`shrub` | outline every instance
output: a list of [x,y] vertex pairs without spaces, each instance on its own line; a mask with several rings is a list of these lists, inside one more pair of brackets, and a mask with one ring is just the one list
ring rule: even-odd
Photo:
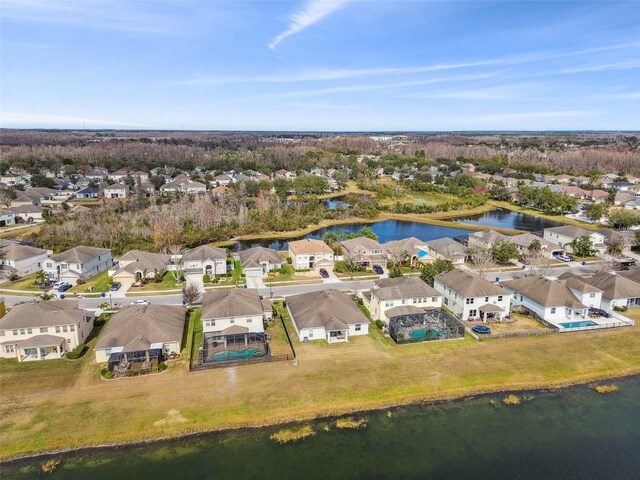
[[519,405],[521,401],[519,397],[515,394],[511,394],[509,395],[503,399],[503,403],[506,405]]
[[159,370],[159,369],[158,365],[152,365],[151,372],[154,373],[158,372]]
[[203,282],[205,283],[209,283],[211,282],[211,278],[210,275],[204,275],[203,278]]
[[104,376],[105,379],[111,379],[113,376],[112,372],[110,372],[108,371]]
[[357,419],[352,417],[345,417],[347,418],[336,419],[336,427],[342,429],[358,429],[363,428],[367,426],[367,418],[361,418]]
[[80,358],[83,354],[85,350],[85,345],[81,343],[74,350],[70,352],[66,353],[66,358],[74,360]]
[[313,429],[311,425],[305,425],[298,428],[282,429],[268,437],[272,440],[277,442],[281,444],[302,440],[308,437],[315,435],[315,431]]
[[105,377],[108,372],[109,374],[109,372],[108,368],[105,367],[101,369],[101,376]]
[[286,259],[288,264],[292,264],[292,260],[291,257],[287,257],[287,259]]
[[167,367],[166,363],[163,362],[158,364],[158,371],[164,371]]
[[375,325],[381,330],[382,330],[384,326],[384,322],[383,321],[378,319],[379,320],[375,320]]
[[82,284],[87,283],[82,278],[78,278],[76,281],[76,285],[84,285]]
[[627,306],[615,306],[613,309],[614,311],[619,312],[626,312],[628,308]]

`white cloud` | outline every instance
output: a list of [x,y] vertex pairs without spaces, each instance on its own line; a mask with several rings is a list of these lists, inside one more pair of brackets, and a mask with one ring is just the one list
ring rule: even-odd
[[569,68],[561,70],[557,73],[564,74],[568,74],[590,72],[594,72],[614,70],[624,70],[631,69],[640,68],[640,60],[629,60],[629,61],[613,63],[599,64],[583,66],[584,67]]
[[276,46],[286,38],[292,35],[299,33],[308,27],[318,22],[343,7],[347,2],[347,0],[308,0],[305,4],[302,9],[291,15],[290,19],[291,23],[287,29],[276,36],[267,46],[271,49],[275,49]]

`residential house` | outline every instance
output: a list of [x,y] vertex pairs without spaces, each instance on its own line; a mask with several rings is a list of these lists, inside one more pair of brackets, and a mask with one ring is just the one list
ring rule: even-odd
[[16,218],[16,222],[31,223],[37,220],[43,220],[43,214],[45,209],[40,205],[19,205],[21,206],[11,207],[10,211],[14,213]]
[[242,271],[247,278],[261,278],[267,276],[270,271],[277,270],[281,268],[284,262],[276,250],[258,246],[244,250],[239,253],[239,258],[241,265]]
[[8,186],[12,186],[26,183],[26,172],[21,172],[14,170],[9,170],[0,176],[0,182]]
[[96,199],[99,197],[100,193],[99,189],[94,187],[87,187],[75,193],[75,198],[80,199]]
[[489,230],[478,231],[474,232],[468,236],[468,244],[469,248],[476,247],[481,247],[490,250],[492,249],[494,245],[504,240],[508,240],[509,237],[493,230],[489,229]]
[[367,237],[357,237],[350,239],[344,240],[340,242],[342,249],[345,261],[371,268],[375,265],[385,268],[387,264],[387,259],[384,247],[375,240]]
[[601,203],[606,201],[609,197],[609,193],[603,190],[597,189],[593,189],[595,190],[589,190],[585,191],[587,195],[587,198],[596,203]]
[[219,275],[225,275],[227,272],[227,253],[226,249],[213,247],[205,244],[190,250],[186,251],[182,257],[182,262],[186,272],[196,272],[212,277]]
[[599,307],[602,291],[588,286],[576,278],[571,278],[566,281],[569,285],[542,277],[532,276],[500,282],[502,286],[510,293],[512,309],[520,306],[538,317],[559,327],[564,327],[563,323],[567,323],[584,320],[588,313],[589,306],[582,302],[583,297],[594,307]]
[[94,168],[90,168],[86,170],[85,175],[86,178],[93,181],[101,181],[108,177],[109,173],[107,169],[100,167],[96,167]]
[[225,186],[221,185],[216,187],[211,190],[211,194],[216,197],[221,197],[229,193],[230,189]]
[[115,370],[120,371],[145,369],[150,370],[152,365],[156,365],[162,361],[165,355],[180,353],[183,340],[186,315],[185,307],[177,305],[130,305],[123,308],[113,315],[103,329],[94,348],[95,359],[96,363],[107,363],[109,371]]
[[467,254],[467,250],[465,246],[450,238],[446,237],[444,238],[436,239],[425,242],[428,254],[437,259],[451,260],[454,265],[460,265],[464,264]]
[[261,298],[257,289],[233,289],[229,290],[217,290],[206,292],[203,297],[202,317],[203,333],[203,361],[222,361],[230,359],[228,351],[253,348],[263,356],[268,353],[268,347],[266,335],[264,331],[264,322],[272,318],[272,307],[270,301]]
[[295,172],[292,172],[285,169],[281,169],[275,172],[275,177],[278,178],[291,179],[296,177],[296,176]]
[[3,227],[12,226],[16,224],[16,217],[15,213],[9,210],[2,210],[4,211],[0,211],[0,227]]
[[392,278],[380,279],[374,283],[374,287],[370,291],[364,292],[363,299],[364,303],[374,320],[381,320],[388,324],[389,318],[388,311],[393,311],[395,307],[436,308],[441,308],[443,296],[432,287],[417,277],[398,277]]
[[131,176],[136,184],[139,182],[141,183],[145,183],[149,181],[149,174],[145,172],[141,171],[134,172],[136,173],[131,174]]
[[489,318],[502,319],[510,313],[510,295],[505,289],[480,277],[460,269],[456,269],[450,272],[437,275],[434,279],[434,288],[444,296],[443,305],[463,320],[478,319],[485,321]]
[[114,281],[122,282],[130,284],[164,275],[171,260],[170,255],[156,253],[137,250],[132,250],[127,252],[118,260],[117,269],[112,275]]
[[329,289],[290,296],[286,300],[286,306],[299,339],[303,342],[322,339],[330,343],[348,341],[350,336],[368,335],[369,321],[355,303],[350,296],[333,289]]
[[233,183],[233,179],[230,175],[222,174],[215,177],[214,180],[217,186],[227,186]]
[[586,230],[580,227],[572,225],[566,225],[562,226],[549,228],[544,229],[544,233],[543,238],[548,241],[568,251],[572,251],[571,243],[575,240],[583,236],[588,236],[592,244],[595,249],[602,252],[606,249],[605,242],[605,237],[600,233]]
[[318,270],[321,268],[329,269],[334,267],[334,252],[325,242],[315,239],[301,239],[303,240],[291,241],[288,244],[288,255],[292,259],[292,263],[297,270]]
[[206,185],[202,183],[194,181],[195,182],[188,183],[185,188],[185,192],[188,194],[202,194],[206,193],[207,189]]
[[623,206],[628,202],[633,201],[636,199],[636,195],[634,193],[628,192],[617,192],[615,195],[614,201],[614,205],[619,206]]
[[46,250],[8,240],[0,239],[0,263],[3,276],[8,278],[14,275],[21,277],[40,271],[44,262],[46,261],[48,254]]
[[53,201],[54,197],[57,192],[55,190],[45,187],[34,187],[32,188],[28,188],[23,191],[16,191],[16,198],[11,201],[11,206],[16,207],[26,205],[35,205],[39,206],[44,203]]
[[540,253],[544,256],[551,257],[554,252],[563,250],[553,243],[552,243],[545,239],[531,233],[524,233],[509,237],[508,240],[514,244],[522,254],[527,255],[531,253],[529,248],[533,242],[537,241],[540,245]]
[[407,238],[388,242],[384,244],[384,248],[390,261],[408,266],[416,266],[419,262],[424,263],[431,263],[435,258],[427,253],[429,249],[425,242],[415,237]]
[[80,309],[77,301],[66,300],[23,303],[15,306],[0,319],[0,357],[7,358],[17,358],[19,362],[28,361],[58,359],[63,357],[65,353],[74,350],[77,346],[86,342],[94,326],[95,316],[93,312]]
[[68,282],[74,284],[79,280],[86,280],[112,267],[113,262],[111,250],[103,248],[84,246],[78,246],[70,249],[57,255],[53,255],[45,261],[43,269],[48,278]]
[[116,182],[121,182],[125,180],[129,175],[129,171],[130,172],[128,168],[121,168],[115,172],[108,175],[108,178]]
[[105,198],[114,199],[121,199],[129,197],[129,188],[127,185],[116,183],[115,184],[107,186],[103,189],[103,193]]
[[164,193],[170,193],[183,192],[182,187],[181,185],[173,181],[171,182],[166,183],[160,187],[160,191]]
[[623,275],[613,274],[606,272],[601,272],[593,276],[584,278],[583,281],[603,291],[601,305],[601,309],[609,313],[613,311],[615,307],[620,307],[635,308],[640,307],[640,281],[633,277],[628,277]]

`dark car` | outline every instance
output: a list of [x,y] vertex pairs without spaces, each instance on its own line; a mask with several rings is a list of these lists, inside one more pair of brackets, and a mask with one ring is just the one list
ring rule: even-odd
[[381,275],[385,272],[384,271],[382,267],[378,265],[374,265],[373,268],[374,272],[379,275]]
[[111,291],[117,291],[121,287],[121,283],[119,282],[115,282],[111,285],[110,290]]
[[323,268],[319,270],[319,272],[322,278],[329,278],[329,275],[326,269]]
[[65,283],[61,285],[57,288],[58,292],[65,292],[71,288],[72,288],[72,285],[67,283]]

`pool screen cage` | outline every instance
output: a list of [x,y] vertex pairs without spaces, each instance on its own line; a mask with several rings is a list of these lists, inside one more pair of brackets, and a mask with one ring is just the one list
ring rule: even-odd
[[424,312],[408,313],[389,318],[389,334],[397,344],[410,343],[457,338],[463,337],[465,328],[463,323],[453,316],[441,310],[435,309]]
[[[203,335],[203,345],[199,352],[198,360],[198,364],[239,362],[266,356],[269,354],[269,348],[267,336],[266,332],[250,332],[224,335],[214,332],[208,332]],[[244,356],[243,352],[247,352],[252,351],[251,355]]]
[[142,351],[111,353],[108,360],[108,369],[112,372],[124,375],[128,371],[150,371],[153,365],[158,365],[162,360],[162,349],[151,349]]

